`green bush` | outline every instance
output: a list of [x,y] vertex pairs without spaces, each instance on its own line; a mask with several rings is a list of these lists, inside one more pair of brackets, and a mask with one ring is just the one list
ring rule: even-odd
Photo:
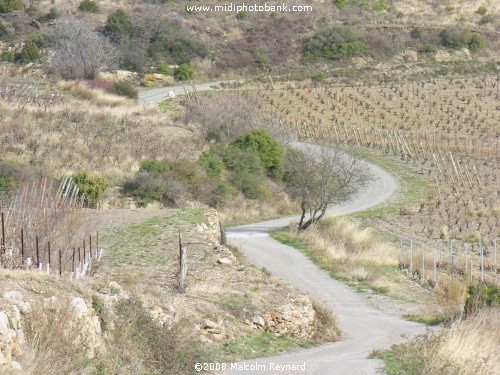
[[19,10],[23,9],[23,5],[21,1],[17,0],[0,0],[0,13],[9,13],[15,10]]
[[267,171],[269,175],[277,178],[282,176],[281,169],[284,157],[284,153],[283,149],[273,137],[265,130],[255,130],[244,134],[237,138],[232,144],[237,147],[244,150],[250,150],[254,152],[259,156],[261,163]]
[[346,6],[347,5],[347,1],[345,0],[333,0],[333,2],[338,8],[342,8]]
[[105,32],[112,40],[117,41],[124,37],[133,37],[133,26],[127,11],[119,7],[115,12],[109,14],[107,20],[105,28]]
[[121,80],[113,83],[112,89],[111,91],[116,94],[119,95],[128,97],[133,99],[137,99],[138,97],[138,91],[135,87],[130,81],[125,80]]
[[419,50],[420,53],[435,53],[436,51],[435,47],[433,45],[429,44],[423,44]]
[[171,70],[170,70],[169,66],[164,63],[160,63],[159,65],[158,63],[157,71],[161,74],[165,75],[169,75],[171,74]]
[[484,16],[487,12],[487,8],[483,6],[480,6],[476,11],[476,13]]
[[56,8],[54,7],[52,7],[49,11],[49,12],[38,17],[37,20],[42,23],[46,23],[54,20],[60,17],[60,15]]
[[478,23],[481,25],[484,25],[489,23],[493,23],[495,20],[495,16],[491,15],[486,15],[483,17],[481,19]]
[[443,43],[446,47],[454,49],[469,48],[471,51],[476,52],[485,47],[486,43],[480,36],[476,34],[472,34],[470,30],[467,29],[460,26],[450,26],[445,29],[442,33]]
[[98,13],[100,10],[98,5],[97,2],[96,2],[92,0],[83,0],[79,5],[77,9],[82,12],[93,13]]
[[270,61],[269,57],[264,51],[261,47],[256,47],[253,51],[253,52],[255,56],[256,62],[259,67],[263,69],[269,69],[270,65]]
[[38,47],[34,41],[32,40],[27,40],[20,53],[21,58],[25,63],[29,63],[35,61],[40,58],[40,51]]
[[84,195],[84,201],[88,207],[96,207],[103,195],[105,191],[109,185],[108,181],[104,178],[97,176],[91,176],[86,173],[88,172],[82,172],[73,176],[75,183],[79,190],[79,196]]
[[500,307],[500,288],[492,283],[481,283],[474,285],[469,285],[468,292],[464,307],[464,311],[466,315],[474,314],[484,307]]
[[194,74],[194,70],[190,65],[186,63],[182,63],[174,69],[174,71],[173,75],[176,80],[187,80],[193,78]]
[[477,52],[485,47],[486,45],[485,41],[479,35],[473,34],[469,42],[468,48],[473,52]]
[[472,34],[468,29],[458,26],[450,26],[445,29],[442,33],[443,43],[446,47],[454,49],[466,48],[469,44]]
[[2,61],[13,62],[15,59],[15,55],[13,51],[9,50],[2,50],[0,57],[1,62]]
[[242,20],[246,18],[247,18],[247,12],[243,11],[241,11],[237,13],[236,17],[238,20]]
[[219,177],[223,171],[225,167],[222,158],[218,155],[214,153],[209,151],[204,151],[201,155],[198,161],[199,164],[203,166],[206,170],[208,175],[212,177]]
[[358,34],[354,28],[347,26],[336,26],[331,29],[322,31],[312,37],[305,42],[303,53],[306,59],[315,60],[322,58],[332,60],[342,59],[343,58],[358,54],[368,49],[368,47]]
[[2,18],[0,16],[0,39],[13,33],[13,30],[10,24]]
[[169,161],[165,161],[150,159],[145,161],[141,164],[139,172],[131,179],[126,182],[123,189],[124,193],[131,195],[139,200],[143,206],[153,201],[157,201],[167,206],[177,207],[182,205],[188,196],[201,201],[205,201],[210,196],[210,188],[206,193],[202,189],[211,183],[202,172],[200,168],[194,163],[185,159]]

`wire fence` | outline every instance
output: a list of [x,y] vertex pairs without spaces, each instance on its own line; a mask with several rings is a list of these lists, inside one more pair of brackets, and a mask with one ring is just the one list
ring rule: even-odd
[[426,280],[431,284],[437,282],[438,273],[444,273],[448,274],[452,281],[457,277],[464,278],[466,275],[470,284],[476,281],[487,281],[497,283],[498,266],[497,261],[497,238],[485,243],[481,240],[474,242],[470,242],[453,239],[446,241],[439,239],[434,244],[431,244],[400,236],[400,247],[399,268],[408,270],[411,275],[422,280]]

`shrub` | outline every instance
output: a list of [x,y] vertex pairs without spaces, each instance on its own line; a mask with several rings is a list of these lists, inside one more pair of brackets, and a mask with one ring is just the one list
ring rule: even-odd
[[333,2],[338,8],[342,8],[346,6],[347,5],[347,1],[345,0],[333,0]]
[[335,60],[351,56],[359,53],[367,49],[368,47],[361,39],[354,28],[347,26],[336,26],[331,29],[319,32],[305,42],[303,53],[306,59],[315,60],[321,58],[332,60]]
[[483,6],[480,6],[476,11],[477,14],[482,15],[484,16],[487,12],[487,8]]
[[125,80],[121,80],[113,83],[112,92],[118,95],[125,96],[133,99],[137,99],[138,97],[138,91],[135,87],[130,81]]
[[253,52],[255,56],[257,65],[259,65],[260,68],[265,69],[269,69],[270,65],[270,60],[268,56],[261,47],[256,47],[253,51]]
[[237,13],[236,17],[238,20],[242,20],[246,18],[247,18],[247,12],[243,11]]
[[97,176],[91,176],[86,173],[88,172],[81,172],[81,173],[74,175],[73,178],[79,190],[79,194],[81,197],[84,193],[84,200],[89,207],[96,207],[98,203],[101,199],[103,195],[109,184],[107,180],[101,177]]
[[481,18],[482,19],[478,22],[480,25],[484,25],[489,23],[493,23],[495,20],[495,16],[491,15],[485,15],[485,16]]
[[209,151],[204,151],[201,155],[198,161],[199,164],[203,166],[206,170],[208,175],[212,177],[220,177],[220,176],[224,169],[224,163],[221,157],[218,155]]
[[60,15],[56,8],[54,7],[52,7],[49,11],[49,12],[38,17],[37,20],[42,23],[46,23],[55,20],[55,19],[60,17]]
[[469,42],[468,48],[473,52],[477,52],[485,47],[486,45],[485,41],[479,35],[473,34]]
[[2,52],[0,56],[0,60],[2,61],[13,62],[15,59],[15,55],[13,51],[9,50],[2,50]]
[[465,48],[469,45],[472,35],[472,34],[469,30],[459,26],[450,26],[445,29],[442,33],[443,42],[445,46],[451,48],[456,49]]
[[13,33],[13,30],[10,24],[2,18],[0,16],[0,39]]
[[423,44],[419,50],[419,52],[424,53],[435,53],[436,51],[435,47],[433,45],[429,44]]
[[162,203],[167,206],[177,207],[183,204],[187,195],[191,195],[201,200],[210,194],[203,194],[199,191],[206,183],[204,176],[197,165],[187,160],[183,159],[172,161],[164,161],[152,159],[148,159],[143,162],[138,173],[131,179],[125,183],[123,190],[125,194],[129,194],[135,197],[144,205],[153,201],[157,201]]
[[230,179],[236,188],[242,192],[247,198],[255,199],[261,196],[263,192],[261,185],[265,178],[265,170],[257,153],[250,149],[244,149],[240,148],[235,145],[230,145],[226,147],[217,147],[214,151],[220,156],[228,170],[232,172]]
[[174,69],[174,73],[173,75],[176,80],[187,80],[193,78],[194,74],[194,70],[190,65],[186,63],[183,63]]
[[22,59],[25,63],[29,63],[34,61],[40,58],[40,51],[38,47],[34,41],[32,40],[27,40],[21,51],[20,55]]
[[476,313],[481,309],[485,307],[500,307],[500,288],[492,283],[481,283],[474,285],[469,285],[468,292],[464,307],[464,311],[466,315],[470,315]]
[[149,159],[141,163],[140,170],[140,171],[147,172],[151,173],[154,177],[159,177],[166,173],[168,169],[168,167],[167,162],[154,159]]
[[119,7],[115,12],[109,14],[107,20],[105,28],[105,32],[112,40],[117,41],[124,37],[133,37],[133,26],[127,11]]
[[170,70],[169,66],[164,63],[160,63],[159,65],[158,63],[157,71],[161,74],[165,75],[169,75],[171,74],[171,70]]
[[423,30],[421,28],[415,27],[410,32],[411,37],[415,39],[419,39],[421,37],[422,33]]
[[241,149],[254,151],[259,156],[261,163],[266,169],[269,175],[276,177],[282,176],[281,169],[284,156],[283,148],[278,143],[266,130],[255,130],[244,134],[237,138],[232,144],[233,145]]
[[0,13],[9,13],[15,10],[19,10],[23,9],[23,5],[21,1],[17,0],[0,0]]
[[77,9],[82,12],[93,13],[98,13],[100,10],[98,5],[97,2],[96,2],[92,0],[83,0],[79,5]]

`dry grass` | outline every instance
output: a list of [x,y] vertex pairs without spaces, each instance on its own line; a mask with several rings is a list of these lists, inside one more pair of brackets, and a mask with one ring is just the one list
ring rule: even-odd
[[475,315],[470,316],[466,319],[454,322],[450,328],[441,333],[429,333],[415,339],[409,343],[393,346],[391,351],[375,354],[386,361],[385,371],[390,374],[442,374],[485,375],[496,374],[500,365],[500,340],[497,332],[500,327],[500,314],[498,309],[483,309]]
[[85,348],[82,344],[82,337],[81,333],[84,329],[83,320],[75,319],[74,312],[68,303],[58,303],[45,308],[33,308],[28,312],[23,320],[24,331],[26,338],[25,352],[21,358],[21,362],[23,366],[23,374],[30,375],[46,374],[51,375],[76,374],[83,365],[86,358]]
[[195,155],[201,147],[192,139],[192,131],[174,126],[170,118],[155,107],[144,107],[124,98],[106,93],[100,90],[87,88],[82,84],[62,82],[57,90],[62,100],[46,108],[28,105],[21,109],[14,101],[0,102],[0,109],[2,116],[0,123],[0,145],[3,151],[0,158],[27,164],[34,164],[51,174],[55,171],[59,174],[71,173],[85,170],[90,173],[97,173],[106,177],[113,182],[120,182],[124,177],[138,170],[140,161],[146,158],[164,158],[168,156],[172,158]]
[[489,309],[485,309],[463,321],[457,321],[452,326],[444,335],[436,355],[437,357],[446,358],[448,362],[456,363],[460,369],[462,374],[492,374],[496,373],[500,367],[500,337],[498,334],[500,327],[500,314],[498,310]]
[[311,230],[303,232],[301,237],[309,243],[327,259],[339,266],[346,269],[351,269],[367,262],[376,264],[393,265],[397,264],[397,254],[394,248],[384,243],[377,241],[372,230],[368,228],[362,229],[358,223],[342,218],[326,219]]

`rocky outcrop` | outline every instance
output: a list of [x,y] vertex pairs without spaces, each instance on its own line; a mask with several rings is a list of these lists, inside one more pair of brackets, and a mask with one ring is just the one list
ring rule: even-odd
[[254,328],[266,331],[278,337],[287,336],[298,336],[307,339],[311,338],[315,332],[315,327],[314,322],[316,315],[311,302],[308,296],[305,295],[298,298],[291,303],[283,306],[277,309],[262,315],[256,315],[252,320],[247,322]]
[[22,314],[26,313],[30,308],[30,304],[24,298],[21,292],[17,291],[9,291],[3,295],[5,302],[0,307],[0,366],[8,366],[15,369],[19,369],[21,365],[15,360],[22,354],[22,350],[24,343],[24,334],[22,326]]

